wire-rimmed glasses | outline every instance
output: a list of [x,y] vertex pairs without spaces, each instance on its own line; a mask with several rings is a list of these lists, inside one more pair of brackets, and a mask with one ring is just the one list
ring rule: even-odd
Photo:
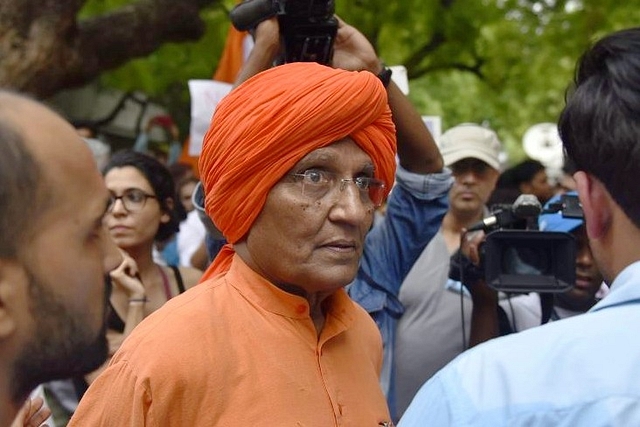
[[334,189],[339,188],[340,192],[344,190],[346,183],[351,182],[358,188],[363,203],[370,204],[376,207],[380,207],[384,199],[386,186],[384,182],[373,177],[361,176],[353,178],[340,178],[334,173],[325,170],[317,169],[310,169],[300,173],[290,173],[289,176],[302,183],[302,194],[315,200],[321,199]]

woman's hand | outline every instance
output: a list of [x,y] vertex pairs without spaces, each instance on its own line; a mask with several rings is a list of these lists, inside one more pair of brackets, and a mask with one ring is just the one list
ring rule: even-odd
[[137,264],[134,259],[129,256],[126,252],[121,250],[123,260],[119,266],[110,272],[110,276],[114,285],[120,287],[127,295],[129,299],[141,299],[145,298],[145,289],[139,276]]
[[49,425],[43,424],[51,415],[51,410],[44,405],[44,400],[40,397],[33,398],[28,398],[11,425],[11,427],[46,427]]

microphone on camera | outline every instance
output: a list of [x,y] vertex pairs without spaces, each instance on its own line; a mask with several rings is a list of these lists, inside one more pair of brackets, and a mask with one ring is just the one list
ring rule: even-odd
[[494,213],[490,216],[475,224],[467,229],[468,232],[483,230],[484,232],[497,228],[502,228],[507,227],[519,220],[536,217],[542,212],[542,207],[537,197],[531,194],[521,194],[509,208],[500,210]]

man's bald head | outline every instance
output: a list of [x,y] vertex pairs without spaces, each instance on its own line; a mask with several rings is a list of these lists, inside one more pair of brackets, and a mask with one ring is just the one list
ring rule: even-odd
[[[22,95],[0,90],[0,258],[15,258],[21,245],[31,237],[35,230],[38,216],[47,205],[49,200],[48,183],[55,179],[55,170],[72,165],[65,159],[65,153],[71,152],[77,154],[86,152],[87,161],[92,162],[89,150],[85,147],[74,147],[84,145],[81,139],[76,135],[72,126],[52,110],[37,102]],[[63,141],[50,136],[61,134],[65,136]]]

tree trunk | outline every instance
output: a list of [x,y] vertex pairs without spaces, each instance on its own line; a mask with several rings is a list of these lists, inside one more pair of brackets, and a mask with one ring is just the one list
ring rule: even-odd
[[76,16],[86,0],[0,0],[0,86],[31,94],[38,98],[47,98],[62,89],[84,85],[105,71],[116,68],[132,59],[148,55],[167,42],[179,42],[196,40],[204,34],[205,26],[199,15],[200,9],[221,0],[139,0],[110,13],[78,22]]

